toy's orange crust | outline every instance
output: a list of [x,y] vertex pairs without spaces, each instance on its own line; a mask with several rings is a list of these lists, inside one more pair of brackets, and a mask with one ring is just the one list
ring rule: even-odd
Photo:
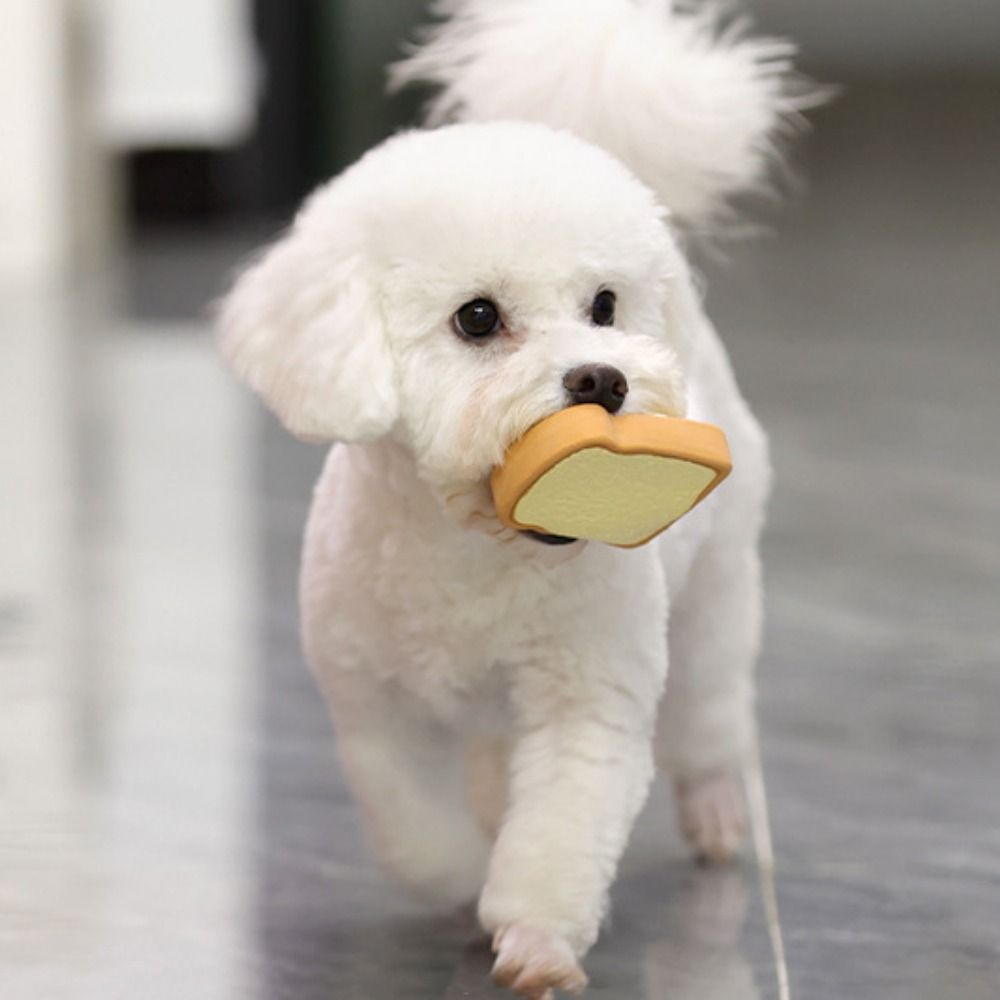
[[[719,485],[731,471],[732,463],[724,431],[713,425],[679,418],[650,414],[611,415],[601,406],[588,404],[569,407],[539,422],[509,448],[502,465],[496,467],[491,476],[491,487],[498,516],[502,523],[517,530],[546,531],[542,526],[520,523],[512,516],[518,501],[544,475],[569,456],[587,448],[597,447],[622,455],[644,454],[684,460],[711,469],[715,475],[688,510],[692,509]],[[638,542],[620,546],[630,548],[642,546],[667,529],[673,520]]]

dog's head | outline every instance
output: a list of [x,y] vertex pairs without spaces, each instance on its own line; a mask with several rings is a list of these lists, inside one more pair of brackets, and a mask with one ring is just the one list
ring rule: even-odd
[[535,124],[497,123],[406,133],[378,147],[310,198],[289,232],[241,276],[221,309],[221,342],[225,355],[295,435],[314,440],[368,441],[390,434],[410,449],[424,478],[443,493],[483,483],[511,443],[541,418],[576,402],[597,402],[612,410],[683,414],[686,336],[699,311],[688,270],[653,195],[614,158],[577,138]]

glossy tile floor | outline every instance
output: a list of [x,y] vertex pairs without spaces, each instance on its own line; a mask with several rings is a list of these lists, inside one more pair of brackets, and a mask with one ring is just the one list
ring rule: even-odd
[[[488,953],[468,916],[428,917],[400,896],[370,862],[335,760],[330,730],[297,648],[294,590],[300,528],[321,452],[290,442],[218,366],[196,307],[243,246],[195,238],[146,246],[128,262],[140,313],[120,319],[123,296],[6,290],[0,305],[0,996],[11,999],[392,1000],[500,996],[487,985]],[[777,218],[775,233],[710,266],[709,306],[727,337],[745,388],[772,433],[779,481],[766,546],[769,598],[760,698],[793,997],[805,999],[994,1000],[1000,993],[1000,446],[1000,201],[995,193],[1000,131],[992,87],[917,87],[856,92],[823,116],[808,152],[812,193]],[[753,866],[701,871],[686,861],[662,787],[643,815],[616,886],[612,924],[587,962],[593,997],[752,1000],[775,997],[774,974]]]

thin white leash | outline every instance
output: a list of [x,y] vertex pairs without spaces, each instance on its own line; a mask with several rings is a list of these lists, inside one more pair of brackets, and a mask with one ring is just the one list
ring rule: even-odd
[[744,779],[761,892],[775,967],[779,1000],[790,1000],[789,978],[778,905],[775,878],[775,863],[766,789],[761,758],[759,748],[755,746],[751,757],[744,768]]

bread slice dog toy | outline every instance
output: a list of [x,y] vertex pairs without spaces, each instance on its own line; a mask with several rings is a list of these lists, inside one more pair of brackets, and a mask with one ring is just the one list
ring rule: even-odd
[[660,534],[708,495],[731,471],[731,460],[724,432],[712,424],[652,414],[613,415],[597,404],[573,405],[539,422],[509,448],[503,464],[494,469],[490,482],[499,519],[508,527],[533,533],[549,543],[566,543],[582,538],[622,547],[638,547]]

